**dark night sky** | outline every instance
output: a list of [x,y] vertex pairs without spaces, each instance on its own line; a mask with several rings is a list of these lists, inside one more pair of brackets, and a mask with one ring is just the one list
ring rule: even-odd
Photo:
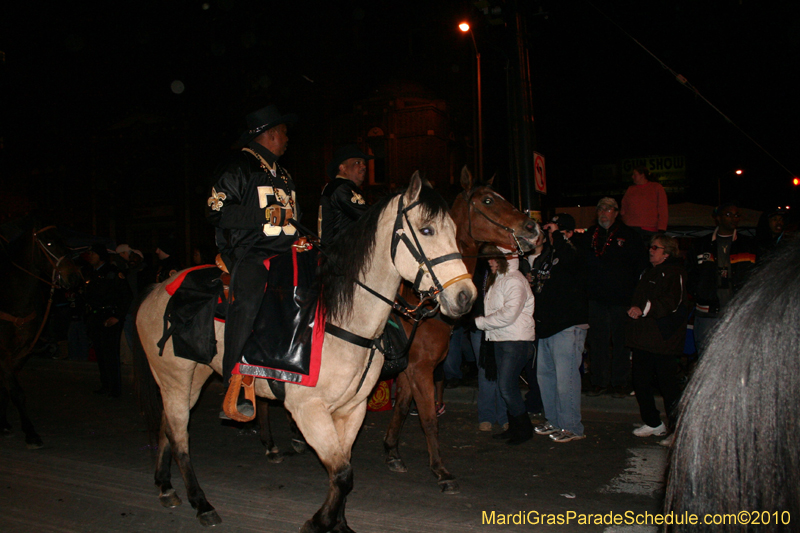
[[[135,113],[181,118],[223,147],[236,138],[244,114],[273,99],[288,111],[320,110],[320,101],[331,114],[350,111],[352,104],[394,78],[418,81],[446,100],[455,119],[469,124],[472,114],[472,46],[455,26],[460,19],[470,15],[483,59],[486,173],[506,168],[504,47],[508,31],[492,24],[467,1],[453,0],[390,2],[275,2],[264,0],[210,0],[206,2],[190,0],[121,2],[5,2],[0,15],[0,47],[6,62],[0,66],[2,155],[2,172],[18,176],[34,164],[80,165],[86,140]],[[613,162],[621,158],[655,154],[687,156],[691,201],[715,203],[717,177],[727,180],[734,168],[745,168],[745,177],[723,182],[731,194],[760,209],[791,196],[790,174],[691,92],[600,13],[595,6],[693,84],[710,101],[794,173],[800,173],[797,125],[800,121],[796,82],[800,77],[800,18],[790,2],[771,3],[752,0],[645,2],[638,0],[554,1],[520,2],[526,14],[532,63],[536,148],[547,157],[549,183],[555,196],[591,173],[592,164]],[[186,90],[178,96],[169,89],[173,80],[182,80]],[[302,157],[303,146],[294,144],[291,157]]]

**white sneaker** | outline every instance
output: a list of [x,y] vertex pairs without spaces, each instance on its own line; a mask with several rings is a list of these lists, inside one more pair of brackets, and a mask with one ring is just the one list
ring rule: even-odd
[[479,431],[482,431],[487,432],[492,431],[492,423],[487,421],[483,421],[485,422],[480,422],[478,427]]
[[638,428],[633,431],[633,434],[639,437],[659,436],[663,436],[667,434],[667,429],[663,422],[657,427],[652,427],[646,424],[645,424]]
[[671,447],[673,444],[675,436],[674,432],[671,434],[666,438],[660,441],[659,440],[659,445],[667,447]]

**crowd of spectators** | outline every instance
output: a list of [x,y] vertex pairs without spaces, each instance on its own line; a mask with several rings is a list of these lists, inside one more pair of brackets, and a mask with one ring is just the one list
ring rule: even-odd
[[[533,350],[518,373],[525,352],[520,350],[513,369],[518,381],[529,384],[524,403],[528,416],[542,423],[534,427],[534,434],[547,435],[555,442],[564,443],[585,437],[580,413],[581,393],[589,396],[636,397],[643,424],[633,432],[638,437],[667,437],[659,442],[668,447],[673,441],[680,395],[694,365],[701,357],[732,298],[744,286],[755,266],[792,238],[786,233],[785,211],[764,211],[754,237],[739,232],[740,210],[737,202],[723,202],[712,211],[716,227],[703,236],[680,239],[667,234],[668,212],[665,189],[642,167],[633,171],[633,183],[622,198],[622,208],[614,198],[604,197],[596,205],[596,222],[582,231],[569,214],[559,213],[544,222],[541,240],[519,263],[519,269],[528,281],[533,299],[533,323],[521,321],[519,301],[528,301],[516,292],[510,306],[493,294],[491,309],[487,309],[487,268],[506,276],[504,268],[513,260],[513,276],[518,275],[515,256],[498,250],[487,252],[494,258],[479,260],[475,280],[480,295],[473,312],[478,329],[473,328],[473,350],[478,360],[478,429],[488,431],[512,421],[511,428],[494,436],[503,439],[519,427],[522,393],[509,385],[507,375],[501,377],[486,363],[493,337],[480,331],[486,323],[503,317],[504,324],[513,324],[518,338],[534,338]],[[663,418],[655,396],[663,397]]]

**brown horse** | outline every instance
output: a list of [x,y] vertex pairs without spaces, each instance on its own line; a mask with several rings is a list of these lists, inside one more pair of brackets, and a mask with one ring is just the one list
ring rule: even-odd
[[[399,451],[400,432],[408,414],[412,398],[416,403],[421,424],[426,437],[432,472],[436,475],[442,491],[449,494],[459,493],[458,484],[453,476],[446,468],[439,452],[438,421],[435,411],[433,373],[436,366],[444,360],[447,355],[451,333],[453,326],[441,320],[429,319],[420,324],[409,351],[409,361],[407,369],[398,375],[395,409],[384,439],[387,466],[394,472],[407,472]],[[537,223],[518,210],[490,187],[492,181],[477,184],[465,166],[460,177],[464,192],[459,194],[450,211],[457,228],[457,241],[459,250],[470,273],[474,273],[479,248],[485,242],[523,253],[531,250],[540,230]],[[408,333],[413,325],[404,319],[404,327]],[[407,292],[404,297],[410,299],[414,296]]]
[[[346,498],[353,486],[353,470],[350,462],[352,446],[365,416],[367,399],[378,378],[383,362],[383,354],[370,349],[382,333],[390,312],[392,300],[402,280],[416,281],[422,291],[430,291],[446,316],[457,317],[469,311],[476,296],[476,290],[457,251],[455,227],[443,199],[431,189],[423,186],[416,172],[406,192],[388,197],[371,208],[357,223],[353,230],[336,242],[329,250],[321,268],[322,301],[326,310],[327,324],[321,358],[318,383],[314,388],[286,382],[284,404],[328,471],[329,490],[325,503],[302,528],[303,532],[352,532],[345,518]],[[176,461],[182,473],[189,500],[202,525],[215,525],[222,521],[198,484],[189,455],[188,423],[191,409],[197,400],[203,385],[213,372],[221,373],[223,353],[218,353],[208,366],[175,356],[170,337],[161,356],[157,345],[162,333],[164,312],[170,297],[165,288],[169,280],[155,287],[139,307],[136,322],[142,345],[163,401],[155,479],[163,506],[172,507],[181,503],[170,481],[171,458]],[[256,382],[256,395],[272,399],[276,398],[265,379]],[[223,347],[224,323],[216,322],[215,331],[218,347]],[[335,330],[347,332],[350,338],[343,336]]]
[[[0,237],[0,297],[0,431],[6,435],[11,434],[11,427],[7,419],[7,408],[11,401],[19,410],[20,422],[28,449],[37,449],[43,446],[42,440],[35,430],[27,413],[25,395],[16,377],[36,342],[49,312],[56,287],[70,288],[82,281],[80,271],[67,255],[68,249],[53,226],[42,227],[32,220],[25,220],[19,226],[20,235],[14,238]],[[49,286],[50,300],[45,304],[45,297],[41,290],[42,285]]]

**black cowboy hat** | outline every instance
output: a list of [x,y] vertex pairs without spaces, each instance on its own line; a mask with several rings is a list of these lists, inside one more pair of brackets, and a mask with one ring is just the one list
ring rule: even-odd
[[263,132],[281,124],[291,125],[297,122],[298,118],[296,114],[281,114],[277,107],[273,105],[270,105],[249,114],[245,118],[247,128],[242,135],[237,143],[237,146],[244,147]]
[[346,145],[336,150],[331,161],[327,167],[327,174],[332,180],[337,176],[339,165],[348,159],[353,158],[361,158],[365,160],[370,160],[375,159],[375,157],[364,153],[355,145]]

